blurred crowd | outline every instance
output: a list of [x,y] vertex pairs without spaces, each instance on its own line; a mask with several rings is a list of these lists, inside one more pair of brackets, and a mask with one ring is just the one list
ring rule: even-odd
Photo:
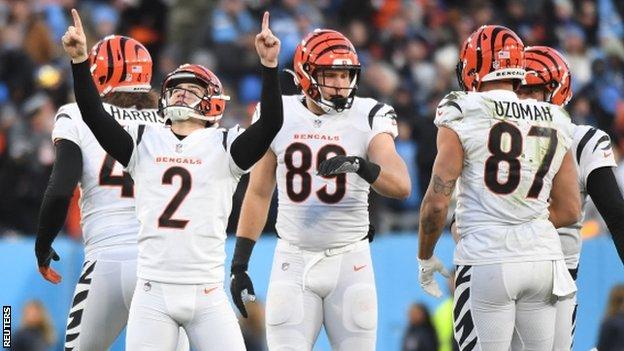
[[[291,68],[294,48],[306,33],[319,26],[341,30],[356,46],[363,68],[358,94],[392,104],[399,115],[399,134],[396,147],[407,163],[413,184],[413,195],[405,201],[388,200],[371,195],[371,218],[379,232],[415,230],[421,197],[428,184],[436,151],[433,118],[436,105],[447,92],[458,89],[454,71],[460,43],[481,24],[503,24],[516,31],[527,45],[549,45],[559,50],[567,57],[572,71],[575,96],[567,107],[575,123],[594,125],[610,133],[616,149],[624,149],[624,3],[616,0],[515,0],[499,1],[477,0],[212,0],[0,0],[0,195],[0,233],[35,234],[39,206],[54,159],[54,150],[50,138],[56,108],[74,100],[69,62],[60,45],[60,38],[71,21],[68,9],[78,7],[85,23],[89,46],[110,33],[129,35],[145,44],[155,63],[153,87],[157,90],[164,75],[182,63],[190,62],[202,64],[214,70],[224,83],[226,92],[233,97],[222,120],[225,125],[249,125],[252,108],[259,99],[260,85],[257,56],[252,41],[259,29],[262,10],[271,11],[271,28],[282,42],[280,67]],[[75,205],[65,231],[80,236]],[[282,88],[285,94],[298,93],[290,76],[283,73]],[[232,233],[245,183],[241,182],[229,228]],[[266,230],[271,231],[275,212],[274,206]],[[624,166],[617,173],[624,181]]]

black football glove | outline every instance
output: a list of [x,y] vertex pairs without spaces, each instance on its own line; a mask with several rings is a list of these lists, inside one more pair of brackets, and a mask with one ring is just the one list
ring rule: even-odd
[[255,293],[252,282],[249,276],[246,271],[242,271],[236,272],[233,271],[231,274],[230,289],[233,301],[243,317],[247,319],[248,315],[245,306],[245,302],[251,302],[255,301]]
[[51,246],[44,248],[39,248],[36,244],[35,249],[35,253],[37,258],[37,262],[39,267],[49,267],[52,260],[59,261],[61,257],[57,253]]
[[252,282],[247,272],[248,265],[255,241],[249,238],[237,236],[236,240],[236,244],[233,257],[231,271],[230,291],[234,303],[244,318],[247,318],[248,316],[245,306],[245,302],[251,302],[255,301],[255,293]]
[[325,176],[329,176],[344,173],[355,173],[365,180],[369,183],[373,183],[378,178],[380,171],[380,166],[357,156],[351,156],[337,155],[321,162],[317,175]]

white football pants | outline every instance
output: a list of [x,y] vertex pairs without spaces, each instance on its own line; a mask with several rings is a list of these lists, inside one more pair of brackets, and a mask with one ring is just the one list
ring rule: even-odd
[[167,351],[175,350],[179,335],[179,326],[185,330],[193,350],[200,351],[243,351],[245,347],[240,327],[221,283],[195,285],[171,284],[148,281],[138,278],[130,310],[126,342],[126,350],[138,351],[159,350]]
[[267,297],[266,314],[267,341],[270,351],[291,351],[311,350],[318,336],[322,324],[324,324],[333,349],[337,351],[366,351],[375,349],[377,322],[377,299],[369,243],[365,240],[339,248],[322,251],[314,251],[302,250],[280,239],[276,247]]
[[[85,259],[80,277],[76,287],[67,323],[65,342],[65,351],[103,351],[109,349],[127,323],[130,305],[136,284],[136,265],[137,249],[134,245],[121,248],[117,247],[88,255]],[[189,351],[188,341],[185,334],[180,339],[180,343],[177,347],[178,351]]]
[[454,323],[455,337],[461,350],[476,350],[491,351],[510,350],[513,335],[520,344],[523,350],[533,350],[548,351],[552,350],[555,331],[556,304],[557,298],[553,293],[553,284],[556,278],[554,261],[502,263],[497,264],[470,266],[466,265],[457,267],[455,279],[454,310]]

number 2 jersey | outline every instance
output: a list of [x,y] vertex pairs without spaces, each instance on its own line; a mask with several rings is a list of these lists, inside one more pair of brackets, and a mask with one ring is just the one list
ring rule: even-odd
[[[81,211],[81,222],[86,255],[122,245],[136,245],[139,225],[135,212],[134,190],[132,180],[128,174],[123,172],[123,167],[111,157],[107,155],[83,120],[77,104],[73,103],[61,106],[55,117],[55,123],[51,139],[66,139],[79,146],[82,154],[83,167],[80,185],[81,196],[79,204]],[[122,125],[149,124],[156,124],[160,125],[164,122],[155,109],[146,109],[140,110],[128,108],[121,108],[105,103],[103,108]]]
[[461,238],[455,250],[455,263],[461,265],[489,264],[505,262],[553,260],[563,259],[559,238],[556,230],[549,220],[548,201],[553,180],[572,141],[573,126],[567,113],[558,106],[534,100],[519,100],[514,92],[503,90],[494,90],[486,92],[452,92],[443,99],[437,108],[435,122],[437,126],[451,128],[459,136],[464,152],[463,170],[458,183],[458,194],[456,214],[456,223]]
[[316,174],[321,162],[336,155],[359,156],[366,159],[369,143],[378,133],[389,133],[394,139],[397,135],[396,114],[390,106],[369,98],[355,98],[351,108],[340,113],[316,116],[303,105],[302,96],[283,96],[284,124],[271,145],[271,149],[277,158],[276,178],[278,191],[278,211],[276,227],[279,236],[290,243],[309,250],[318,250],[343,246],[364,239],[369,229],[368,198],[370,185],[355,173],[341,174],[327,177],[323,177]]
[[127,169],[135,181],[136,210],[141,226],[138,237],[138,249],[137,276],[142,279],[175,284],[201,284],[223,282],[224,272],[226,228],[232,205],[232,197],[240,178],[245,172],[236,165],[229,152],[233,141],[243,130],[237,127],[228,130],[221,128],[204,128],[193,132],[180,141],[168,126],[132,125],[127,128],[135,144]]
[[578,181],[582,205],[582,215],[580,220],[572,226],[558,229],[560,236],[563,253],[565,257],[566,265],[569,269],[574,269],[578,267],[579,260],[582,241],[580,232],[582,225],[582,221],[585,216],[585,207],[588,195],[587,190],[587,180],[592,171],[604,167],[617,167],[612,150],[609,136],[603,131],[587,125],[579,125],[574,127],[574,138],[571,150],[574,157],[578,175]]

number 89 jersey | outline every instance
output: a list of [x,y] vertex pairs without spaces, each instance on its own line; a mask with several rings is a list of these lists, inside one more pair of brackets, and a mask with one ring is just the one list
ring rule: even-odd
[[352,108],[337,114],[317,116],[308,110],[303,104],[301,96],[284,96],[283,100],[284,112],[284,125],[270,146],[277,158],[276,176],[278,191],[278,213],[276,227],[279,236],[290,243],[306,249],[317,250],[342,246],[361,240],[367,235],[369,222],[368,209],[368,197],[370,185],[355,173],[341,174],[328,177],[323,177],[316,174],[321,162],[336,155],[358,156],[366,158],[369,144],[373,137],[380,133],[389,133],[393,138],[397,136],[396,114],[391,107],[368,98],[355,98]]
[[452,92],[445,97],[437,108],[435,125],[450,128],[458,134],[464,151],[464,166],[458,185],[456,220],[461,239],[456,248],[455,263],[462,265],[535,260],[557,260],[563,258],[557,232],[549,220],[548,202],[553,179],[560,167],[564,157],[572,142],[573,126],[567,113],[558,106],[534,100],[519,100],[513,91],[494,90],[486,92]]

